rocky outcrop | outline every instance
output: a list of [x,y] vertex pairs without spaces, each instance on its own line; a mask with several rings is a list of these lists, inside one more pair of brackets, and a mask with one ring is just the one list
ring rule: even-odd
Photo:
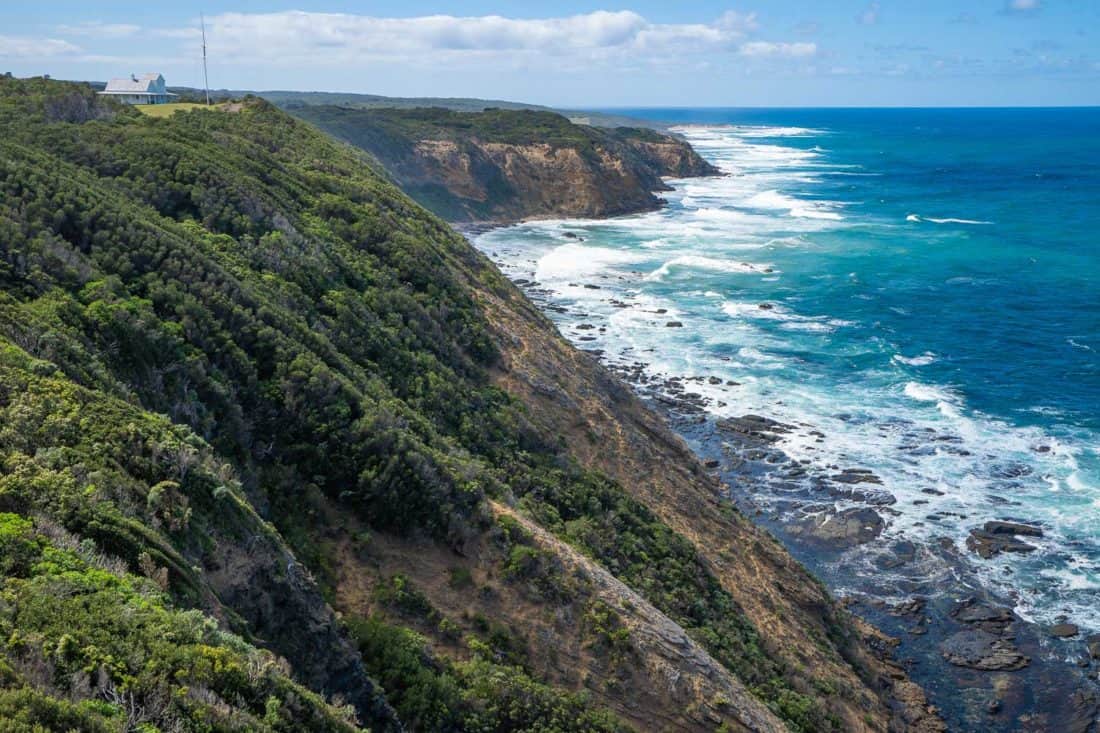
[[491,110],[480,113],[458,113],[445,110],[357,110],[327,107],[305,107],[293,111],[331,134],[371,153],[405,191],[428,209],[450,221],[500,223],[539,218],[597,218],[654,210],[663,204],[655,192],[668,190],[662,179],[719,174],[681,138],[643,128],[596,128],[574,124],[565,118],[548,112]]
[[985,671],[1006,671],[1020,669],[1028,664],[1028,658],[1021,654],[1010,641],[977,628],[959,632],[946,639],[941,646],[944,658],[954,665]]
[[972,529],[967,540],[967,547],[984,559],[988,559],[1003,552],[1022,553],[1029,553],[1037,550],[1036,546],[1019,539],[1018,536],[1023,536],[1039,538],[1044,537],[1041,528],[1019,523],[1002,521],[987,521],[981,529]]

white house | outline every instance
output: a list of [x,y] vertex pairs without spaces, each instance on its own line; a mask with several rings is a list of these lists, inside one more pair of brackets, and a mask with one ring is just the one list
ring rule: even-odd
[[128,78],[116,78],[109,81],[104,91],[98,94],[111,97],[126,104],[163,104],[178,96],[167,92],[164,77],[158,73],[147,73],[140,76],[132,75]]

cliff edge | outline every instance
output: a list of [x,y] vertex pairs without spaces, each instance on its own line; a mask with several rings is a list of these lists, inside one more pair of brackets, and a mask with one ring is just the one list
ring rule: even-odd
[[504,223],[537,218],[596,218],[653,210],[662,204],[655,192],[667,189],[661,178],[717,175],[719,171],[700,157],[684,139],[645,128],[601,128],[579,125],[554,112],[491,109],[480,112],[460,112],[439,108],[401,109],[358,109],[330,106],[302,106],[290,111],[326,132],[372,154],[407,194],[448,221]]

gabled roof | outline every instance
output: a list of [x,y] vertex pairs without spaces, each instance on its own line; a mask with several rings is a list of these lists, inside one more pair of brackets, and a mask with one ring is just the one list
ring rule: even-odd
[[127,78],[119,78],[111,79],[107,84],[105,91],[107,93],[157,93],[156,83],[162,76],[156,73],[147,73],[139,76],[135,76]]

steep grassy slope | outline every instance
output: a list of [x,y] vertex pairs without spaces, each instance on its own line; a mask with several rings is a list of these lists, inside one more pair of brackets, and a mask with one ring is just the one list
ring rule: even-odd
[[[0,719],[86,729],[297,729],[548,730],[877,730],[921,712],[881,694],[885,669],[819,587],[775,544],[719,505],[691,455],[592,361],[570,349],[516,290],[463,240],[376,174],[365,157],[257,99],[224,111],[193,111],[158,120],[96,101],[86,88],[43,81],[0,80],[0,546]],[[618,449],[613,457],[594,450],[601,433]]]
[[451,221],[510,221],[543,217],[597,217],[652,210],[661,204],[653,192],[666,189],[661,176],[685,177],[717,174],[685,141],[653,130],[623,127],[599,128],[574,124],[566,118],[550,111],[489,109],[481,112],[460,112],[439,108],[403,109],[357,109],[346,107],[305,105],[291,110],[293,114],[374,155],[408,194],[434,212]]

